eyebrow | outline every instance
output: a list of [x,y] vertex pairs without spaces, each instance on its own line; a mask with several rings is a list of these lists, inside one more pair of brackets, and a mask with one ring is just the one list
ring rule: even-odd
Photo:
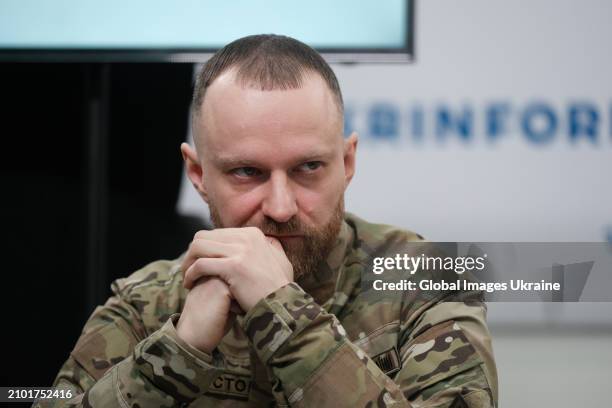
[[[265,167],[259,161],[242,157],[234,156],[217,156],[212,159],[217,166],[226,169],[226,168],[249,167]],[[299,164],[311,161],[323,161],[331,159],[334,153],[332,150],[324,151],[326,150],[315,150],[297,157],[294,161],[297,164]]]

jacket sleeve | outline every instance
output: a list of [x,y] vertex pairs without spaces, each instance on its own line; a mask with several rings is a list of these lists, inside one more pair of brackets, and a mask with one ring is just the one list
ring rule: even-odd
[[[385,375],[369,356],[349,338],[336,317],[323,309],[295,283],[291,283],[261,300],[245,317],[245,331],[260,358],[268,367],[276,381],[273,389],[283,393],[290,406],[345,407],[359,406],[366,407],[465,407],[482,408],[495,406],[496,378],[488,334],[484,325],[484,306],[450,303],[440,303],[428,306],[426,311],[421,312],[418,321],[398,346],[398,358],[401,362],[401,369],[390,376]],[[490,359],[492,364],[485,364],[485,359]]]
[[39,400],[34,403],[33,407],[126,407],[137,406],[174,407],[188,404],[203,394],[218,373],[212,357],[188,345],[176,335],[175,325],[179,314],[171,315],[160,329],[145,337],[144,329],[140,322],[138,310],[119,296],[114,296],[103,306],[96,309],[86,325],[75,347],[54,382],[54,387],[68,391],[75,397],[69,400]]

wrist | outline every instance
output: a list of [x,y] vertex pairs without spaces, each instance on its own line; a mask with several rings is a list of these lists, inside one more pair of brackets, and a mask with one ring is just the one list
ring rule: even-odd
[[248,298],[245,297],[245,303],[240,305],[246,314],[253,308],[261,301],[280,289],[291,283],[288,279],[285,281],[278,281],[265,287],[261,287],[253,288],[257,290],[252,290]]
[[212,351],[216,348],[217,344],[212,344],[205,339],[201,338],[203,336],[198,336],[194,330],[191,329],[192,325],[189,324],[183,316],[186,316],[182,313],[176,325],[176,332],[178,337],[190,346],[195,348],[207,354],[212,354]]
[[257,354],[262,362],[267,363],[272,356],[291,337],[299,333],[312,322],[318,319],[324,311],[319,305],[315,303],[312,297],[308,294],[295,282],[290,282],[262,299],[250,310],[246,314],[242,323],[244,331]]
[[[208,392],[212,383],[218,376],[222,368],[216,365],[210,355],[199,350],[182,340],[178,335],[176,328],[178,315],[172,315],[162,328],[152,334],[137,345],[134,350],[133,363],[124,366],[125,372],[118,374],[122,377],[127,376],[142,375],[151,383],[162,391],[177,401],[188,404],[202,395]],[[183,373],[193,373],[189,377],[185,377]],[[124,385],[128,386],[134,382],[128,381]],[[127,359],[117,365],[118,367],[123,363],[127,361]],[[136,385],[138,391],[141,385]],[[182,364],[176,365],[177,360]]]

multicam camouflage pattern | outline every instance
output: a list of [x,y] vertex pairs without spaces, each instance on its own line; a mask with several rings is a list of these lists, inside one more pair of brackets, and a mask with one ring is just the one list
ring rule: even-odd
[[434,300],[403,292],[389,296],[376,296],[362,288],[361,281],[374,256],[392,256],[402,243],[421,240],[418,235],[384,225],[370,224],[348,213],[337,242],[326,262],[315,275],[283,287],[262,300],[243,317],[236,319],[234,326],[212,355],[200,352],[178,338],[175,326],[186,296],[179,267],[180,261],[158,261],[113,284],[114,296],[94,311],[74,349],[55,381],[55,386],[79,394],[74,400],[38,402],[33,406],[76,407],[171,407],[252,406],[345,407],[493,407],[497,400],[497,378],[490,338],[485,322],[486,307],[481,301],[449,302],[443,297]]

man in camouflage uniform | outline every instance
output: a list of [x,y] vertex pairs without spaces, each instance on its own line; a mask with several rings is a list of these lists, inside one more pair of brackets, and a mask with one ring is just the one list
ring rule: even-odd
[[364,284],[374,257],[393,256],[421,239],[419,235],[389,226],[369,223],[344,211],[343,194],[355,171],[356,134],[342,138],[343,109],[341,93],[333,72],[314,50],[290,38],[275,36],[250,36],[227,45],[206,64],[195,86],[192,116],[195,146],[181,145],[189,178],[210,208],[215,230],[198,232],[186,253],[175,261],[157,261],[112,285],[114,296],[95,310],[53,385],[77,395],[70,401],[37,402],[34,406],[133,407],[292,406],[315,407],[391,406],[414,407],[491,407],[497,404],[497,378],[483,302],[476,296],[460,302],[450,293],[427,295],[416,290],[381,294]]

